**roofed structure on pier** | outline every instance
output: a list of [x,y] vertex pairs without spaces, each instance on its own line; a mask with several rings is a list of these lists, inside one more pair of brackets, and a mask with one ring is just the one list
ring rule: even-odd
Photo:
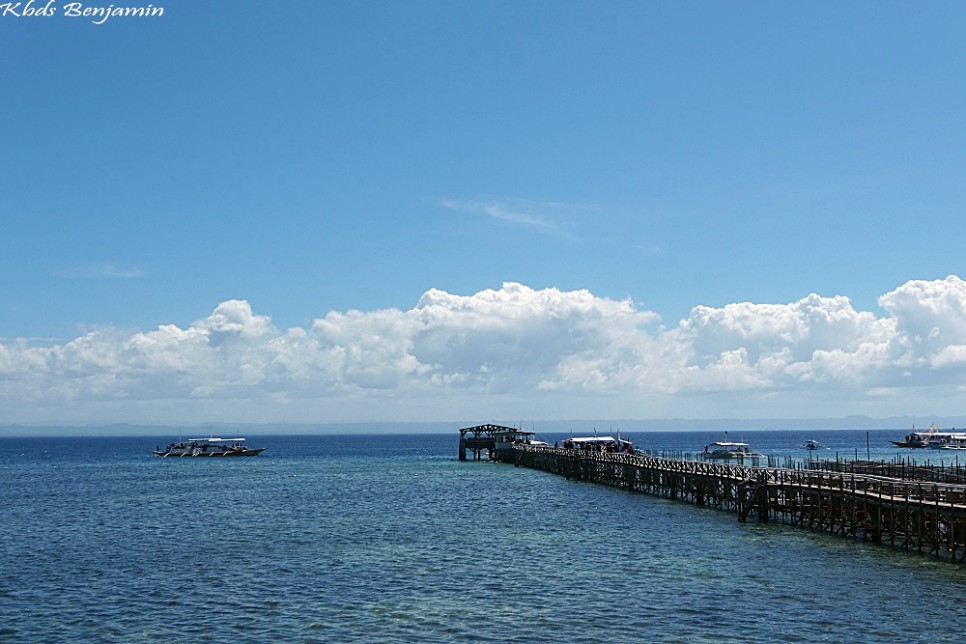
[[493,424],[484,424],[460,429],[459,460],[466,461],[466,450],[471,450],[474,456],[473,460],[481,460],[482,450],[488,450],[488,456],[492,457],[496,450],[507,448],[519,439],[523,439],[534,435],[534,432],[528,432],[521,429]]

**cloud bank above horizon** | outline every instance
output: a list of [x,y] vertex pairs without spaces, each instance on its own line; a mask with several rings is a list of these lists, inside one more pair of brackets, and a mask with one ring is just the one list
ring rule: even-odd
[[943,280],[907,282],[878,299],[885,316],[854,309],[848,297],[811,295],[786,304],[735,303],[719,308],[696,305],[687,317],[671,325],[631,301],[599,297],[586,290],[535,289],[514,282],[466,296],[430,288],[410,310],[332,311],[305,327],[280,329],[243,299],[220,302],[209,315],[184,328],[169,323],[147,333],[98,328],[62,344],[35,347],[27,340],[0,341],[0,398],[6,422],[266,422],[425,421],[504,418],[783,418],[851,415],[959,414],[966,383],[966,282],[954,275]]

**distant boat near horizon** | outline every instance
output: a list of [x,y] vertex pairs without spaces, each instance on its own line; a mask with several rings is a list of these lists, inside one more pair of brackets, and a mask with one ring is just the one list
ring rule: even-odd
[[243,445],[245,438],[213,438],[192,438],[185,442],[171,443],[162,451],[159,445],[154,452],[157,457],[229,457],[256,456],[267,448],[259,448],[251,449]]

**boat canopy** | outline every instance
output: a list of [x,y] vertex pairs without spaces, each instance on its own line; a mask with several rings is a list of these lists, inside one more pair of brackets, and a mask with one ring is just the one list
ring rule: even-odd
[[216,438],[208,437],[206,438],[191,438],[187,440],[195,442],[241,442],[245,441],[245,438]]
[[592,444],[597,443],[612,443],[617,442],[613,437],[607,436],[600,437],[580,437],[565,439],[571,441],[575,443],[588,443]]
[[709,444],[712,446],[721,447],[746,447],[750,444],[743,442],[718,441]]

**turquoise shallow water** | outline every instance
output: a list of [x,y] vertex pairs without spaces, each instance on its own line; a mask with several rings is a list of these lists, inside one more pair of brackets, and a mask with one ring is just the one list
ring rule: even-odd
[[[455,435],[383,436],[249,436],[250,445],[270,448],[258,458],[225,460],[157,459],[150,450],[171,438],[0,438],[0,642],[166,642],[438,642],[455,641],[586,642],[961,641],[966,631],[966,568],[868,545],[774,525],[739,524],[732,515],[497,464],[457,462]],[[748,433],[744,435],[759,449],[793,454],[804,438],[816,437],[844,454],[866,446],[866,432]],[[644,447],[673,450],[695,449],[718,433],[635,434]],[[886,435],[873,435],[883,457],[897,452],[882,445]]]

